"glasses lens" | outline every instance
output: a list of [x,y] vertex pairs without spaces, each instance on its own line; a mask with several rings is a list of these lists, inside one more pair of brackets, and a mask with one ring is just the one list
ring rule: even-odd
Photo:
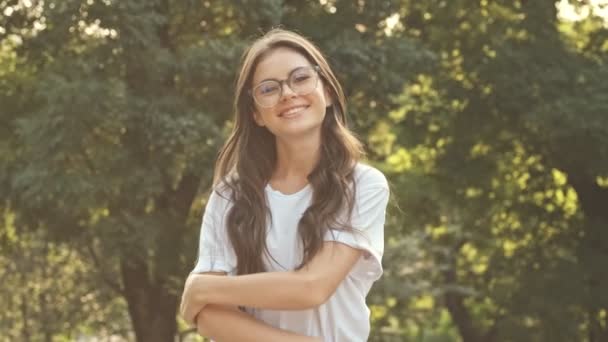
[[290,77],[289,81],[289,85],[292,90],[296,93],[300,95],[305,95],[313,91],[316,87],[317,80],[317,76],[315,70],[311,67],[306,67],[294,71]]
[[260,106],[265,107],[271,107],[275,105],[278,101],[280,97],[281,90],[281,86],[279,82],[275,81],[265,81],[257,86],[253,91],[253,95],[256,101]]

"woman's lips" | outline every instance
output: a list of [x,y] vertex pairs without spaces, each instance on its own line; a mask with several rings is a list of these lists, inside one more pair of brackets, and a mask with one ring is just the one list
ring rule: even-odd
[[280,113],[279,116],[283,118],[291,118],[296,116],[309,107],[308,105],[304,105],[300,106],[292,107]]

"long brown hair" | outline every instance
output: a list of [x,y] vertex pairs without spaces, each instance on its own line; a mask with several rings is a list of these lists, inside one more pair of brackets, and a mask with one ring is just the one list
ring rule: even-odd
[[272,50],[281,47],[290,48],[306,57],[311,64],[319,66],[322,83],[333,99],[333,103],[327,110],[321,129],[322,146],[320,159],[308,178],[313,190],[312,202],[299,221],[298,231],[302,244],[303,258],[299,268],[306,264],[321,248],[328,229],[353,229],[339,220],[339,214],[346,212],[349,216],[353,209],[355,192],[354,167],[363,155],[361,143],[347,128],[345,98],[341,87],[323,55],[315,45],[305,38],[293,32],[281,29],[273,29],[255,41],[243,55],[241,69],[237,80],[234,105],[235,119],[233,131],[218,155],[215,167],[214,188],[220,185],[226,189],[233,204],[226,221],[228,236],[237,257],[237,275],[264,272],[263,253],[268,253],[266,242],[266,225],[270,217],[264,190],[276,165],[276,143],[274,135],[265,128],[257,125],[253,119],[254,103],[248,90],[252,88],[252,76],[260,60]]

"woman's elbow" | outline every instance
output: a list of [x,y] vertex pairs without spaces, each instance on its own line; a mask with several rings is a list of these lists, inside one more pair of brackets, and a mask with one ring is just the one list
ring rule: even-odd
[[320,278],[313,276],[309,276],[306,280],[306,285],[307,291],[304,292],[308,295],[307,296],[305,305],[309,308],[315,308],[325,303],[331,296],[335,290],[328,286],[324,280]]
[[325,288],[321,288],[316,291],[311,301],[311,307],[314,308],[318,307],[326,303],[333,294],[333,293],[334,292],[329,289]]
[[199,312],[196,318],[196,325],[197,333],[202,336],[209,338],[211,333],[210,329],[212,325],[211,325],[210,321],[212,320],[213,310],[213,305],[209,305]]
[[208,304],[199,312],[196,318],[196,328],[199,335],[212,339],[222,331],[217,328],[222,326],[229,317],[235,313],[242,313],[237,307],[212,304]]

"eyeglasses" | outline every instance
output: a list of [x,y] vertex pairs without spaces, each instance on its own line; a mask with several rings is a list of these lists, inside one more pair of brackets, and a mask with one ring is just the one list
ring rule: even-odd
[[254,87],[250,93],[257,104],[263,108],[270,108],[278,104],[283,94],[283,83],[286,83],[293,92],[298,95],[307,95],[317,88],[319,77],[319,66],[307,66],[297,68],[290,72],[289,77],[285,80],[266,80]]

